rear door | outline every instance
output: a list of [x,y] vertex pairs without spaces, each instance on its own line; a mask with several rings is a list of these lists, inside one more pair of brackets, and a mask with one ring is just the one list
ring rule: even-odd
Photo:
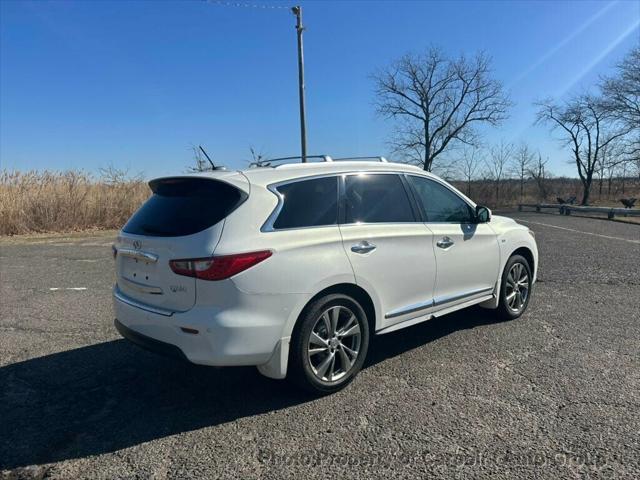
[[117,286],[121,294],[146,304],[175,311],[185,311],[190,309],[196,301],[196,278],[175,274],[170,267],[169,260],[199,258],[211,256],[221,236],[225,218],[246,199],[247,195],[243,189],[224,181],[206,177],[175,177],[155,180],[149,183],[153,194],[131,218],[123,228],[114,246],[117,252],[116,263]]
[[499,262],[499,248],[496,235],[487,223],[474,223],[474,209],[460,196],[444,184],[432,179],[420,176],[407,175],[426,221],[426,225],[433,233],[433,246],[437,267],[437,277],[434,298],[435,308],[444,308],[492,293],[498,276]]
[[344,211],[340,227],[344,247],[354,270],[356,281],[377,294],[383,315],[376,326],[380,329],[419,316],[431,307],[435,278],[435,264],[430,231],[418,220],[403,179],[400,175],[388,173],[361,173],[344,176]]

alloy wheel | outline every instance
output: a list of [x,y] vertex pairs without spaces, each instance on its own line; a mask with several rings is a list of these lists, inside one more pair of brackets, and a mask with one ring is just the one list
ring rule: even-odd
[[309,337],[307,350],[309,363],[314,374],[318,380],[328,383],[336,382],[345,376],[353,367],[360,353],[362,336],[358,319],[354,313],[348,308],[343,306],[333,306],[322,313],[315,322]]
[[513,264],[507,276],[506,283],[506,288],[505,292],[507,305],[510,310],[516,313],[520,312],[524,307],[528,299],[530,284],[529,274],[527,268],[521,263],[518,262]]

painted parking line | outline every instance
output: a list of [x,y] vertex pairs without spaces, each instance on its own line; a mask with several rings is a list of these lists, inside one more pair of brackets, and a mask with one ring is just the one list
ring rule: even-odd
[[599,237],[607,239],[611,239],[623,241],[635,244],[640,244],[640,240],[634,240],[600,234],[573,229],[566,227],[531,221],[518,218],[514,218],[515,221],[526,223],[552,228],[588,235]]
[[59,291],[63,290],[76,291],[83,291],[87,290],[87,287],[52,287],[48,289],[51,291]]

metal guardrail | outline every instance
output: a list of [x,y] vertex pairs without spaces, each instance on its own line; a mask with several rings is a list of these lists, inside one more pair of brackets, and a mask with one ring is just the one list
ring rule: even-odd
[[537,213],[539,212],[543,209],[557,209],[561,207],[563,207],[563,205],[553,204],[530,204],[520,203],[522,204],[518,204],[518,211],[523,211],[523,208],[527,207],[530,208],[535,208]]
[[616,215],[625,217],[632,216],[640,216],[640,210],[638,209],[613,208],[607,207],[600,207],[578,206],[563,206],[565,207],[560,211],[566,215],[570,215],[572,211],[576,212],[595,213],[600,213],[607,214],[608,219],[613,219]]
[[627,217],[631,216],[636,217],[636,216],[640,217],[640,209],[631,209],[611,207],[602,207],[580,206],[561,204],[518,204],[518,211],[523,211],[523,208],[535,208],[536,212],[540,212],[544,209],[557,209],[561,215],[571,215],[571,212],[598,213],[606,214],[608,219],[612,219],[616,216],[620,216]]

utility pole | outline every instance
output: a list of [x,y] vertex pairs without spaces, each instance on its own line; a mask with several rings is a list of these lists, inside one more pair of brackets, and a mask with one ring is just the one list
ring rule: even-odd
[[306,125],[305,102],[304,69],[303,44],[303,40],[302,36],[304,28],[302,22],[302,11],[301,6],[296,6],[291,9],[297,20],[296,26],[297,34],[298,56],[299,91],[300,121],[301,143],[301,158],[303,163],[307,161],[306,142]]

